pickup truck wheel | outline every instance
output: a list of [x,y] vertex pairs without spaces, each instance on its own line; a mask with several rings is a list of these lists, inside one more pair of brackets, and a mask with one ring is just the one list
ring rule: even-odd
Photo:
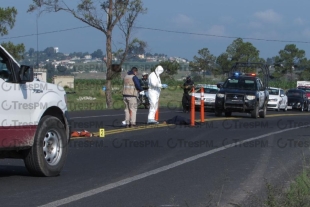
[[305,111],[304,110],[304,105],[303,103],[300,109],[301,112]]
[[310,110],[310,104],[308,104],[307,107],[307,112],[309,112]]
[[259,109],[258,104],[252,112],[251,110],[251,117],[256,119],[259,115]]
[[266,116],[266,106],[264,106],[263,110],[259,112],[259,117],[261,118],[265,118]]
[[37,130],[32,148],[28,150],[26,155],[24,159],[25,165],[28,171],[32,174],[36,176],[43,176],[48,177],[55,176],[59,175],[64,165],[67,156],[68,148],[68,143],[66,134],[64,126],[62,122],[58,118],[51,116],[44,116],[40,121]]

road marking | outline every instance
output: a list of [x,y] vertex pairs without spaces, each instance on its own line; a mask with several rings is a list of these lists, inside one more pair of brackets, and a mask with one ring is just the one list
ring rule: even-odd
[[70,203],[104,192],[130,183],[163,172],[194,161],[200,158],[203,158],[215,153],[231,148],[235,146],[241,145],[248,142],[264,138],[273,135],[301,128],[310,127],[310,125],[303,126],[292,128],[282,130],[265,134],[255,137],[254,137],[241,141],[230,144],[211,150],[181,160],[158,168],[147,172],[143,173],[112,183],[90,190],[77,194],[58,200],[51,202],[41,206],[42,207],[51,207],[58,206]]
[[[118,116],[124,116],[124,113],[120,114],[106,115],[104,115],[90,116],[74,117],[70,117],[70,119],[75,119],[88,118],[92,118],[103,117]],[[179,112],[183,112],[181,111],[165,111],[163,112],[159,112],[162,113],[166,113]],[[140,114],[149,114],[147,113],[137,113],[137,115]]]
[[[149,129],[167,127],[175,125],[173,124],[158,124],[154,125],[146,125],[138,126],[138,128],[124,128],[109,130],[106,131],[105,135],[110,135],[125,132],[135,131],[145,129]],[[211,118],[205,119],[205,122],[213,121],[230,120],[238,119],[242,119],[244,117],[224,117],[222,118]],[[274,114],[270,115],[267,115],[267,117],[272,117],[289,116],[305,116],[310,115],[310,114]],[[89,138],[91,137],[73,137],[70,139],[76,139]],[[96,136],[93,137],[97,137],[98,133],[99,132],[94,132],[92,133]],[[194,120],[199,123],[200,119],[199,119]],[[188,127],[190,127],[189,125]]]

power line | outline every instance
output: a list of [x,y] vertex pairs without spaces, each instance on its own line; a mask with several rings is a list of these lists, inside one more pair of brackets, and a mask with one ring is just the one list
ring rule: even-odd
[[[250,38],[252,37],[245,38],[233,36],[214,35],[210,34],[200,33],[187,32],[181,31],[167,30],[155,28],[143,27],[139,26],[133,28],[141,29],[157,31],[171,33],[183,34],[188,35],[192,35],[203,36],[221,38],[225,38],[236,39],[238,38],[252,40],[260,41],[277,42],[304,43],[309,44],[310,42],[306,41],[288,40],[269,39],[257,38]],[[58,30],[40,33],[38,34],[31,34],[18,36],[12,37],[8,37],[0,38],[0,40],[9,39],[13,39],[27,37],[31,36],[49,34],[56,33],[81,29],[88,28],[92,26],[81,26],[83,27],[67,28],[69,29]]]
[[[79,29],[81,29],[90,27],[92,26],[84,26],[82,27],[78,27],[66,29],[60,30],[50,31],[48,32],[38,33],[39,36],[40,35],[55,33],[63,32],[68,31]],[[0,38],[0,40],[9,39],[13,39],[32,36],[38,35],[37,34],[28,34],[29,35],[24,35],[12,37],[8,37]]]

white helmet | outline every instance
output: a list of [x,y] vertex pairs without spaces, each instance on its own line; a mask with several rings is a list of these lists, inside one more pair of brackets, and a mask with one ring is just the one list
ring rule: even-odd
[[143,72],[142,76],[148,75],[148,73],[144,72]]

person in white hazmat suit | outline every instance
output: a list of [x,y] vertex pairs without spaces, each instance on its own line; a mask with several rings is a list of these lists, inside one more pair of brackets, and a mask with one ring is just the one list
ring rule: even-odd
[[149,111],[147,124],[156,124],[160,123],[156,121],[155,118],[155,114],[158,108],[158,103],[161,90],[162,87],[163,89],[163,85],[167,85],[165,84],[161,84],[160,73],[161,75],[164,71],[163,67],[159,65],[159,66],[156,67],[154,72],[151,73],[148,78],[148,84],[149,86],[148,93],[150,105]]

